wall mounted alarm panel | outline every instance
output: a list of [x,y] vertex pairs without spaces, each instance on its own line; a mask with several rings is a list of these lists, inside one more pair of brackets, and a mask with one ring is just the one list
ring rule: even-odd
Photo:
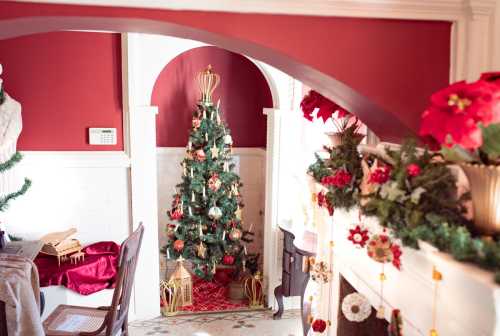
[[89,145],[117,145],[117,132],[116,128],[89,128]]

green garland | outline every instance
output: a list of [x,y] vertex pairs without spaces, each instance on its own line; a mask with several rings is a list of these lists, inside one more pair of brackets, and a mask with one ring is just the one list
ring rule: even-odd
[[13,166],[22,160],[22,154],[18,152],[16,152],[9,160],[1,164],[0,165],[0,173],[1,173],[12,168]]
[[[357,205],[358,205],[359,185],[362,178],[361,157],[357,149],[359,142],[356,132],[359,127],[356,123],[341,131],[341,144],[333,148],[325,147],[329,155],[328,159],[323,159],[317,154],[315,154],[316,162],[309,166],[308,172],[318,183],[322,183],[328,190],[325,196],[328,202],[336,208],[348,210]],[[324,178],[332,176],[339,170],[345,171],[351,176],[351,180],[346,186],[324,185]]]
[[8,206],[8,204],[10,201],[15,199],[25,194],[29,188],[30,188],[32,183],[30,179],[25,179],[24,183],[20,190],[18,190],[18,191],[2,197],[0,197],[0,212],[1,212],[5,211]]
[[[415,140],[406,141],[399,150],[386,149],[384,157],[369,156],[368,161],[384,162],[390,169],[386,180],[375,186],[375,191],[363,196],[360,190],[362,182],[369,181],[369,177],[362,175],[361,156],[357,149],[357,143],[354,133],[346,130],[340,146],[328,150],[329,158],[323,159],[316,155],[316,162],[309,167],[308,172],[319,183],[339,169],[346,169],[353,177],[349,186],[345,188],[338,188],[334,186],[328,186],[327,199],[333,207],[347,210],[358,205],[365,215],[377,217],[381,225],[391,229],[394,235],[402,241],[403,245],[418,249],[418,240],[427,242],[444,252],[451,254],[456,260],[473,263],[481,267],[495,272],[495,281],[500,284],[500,237],[487,238],[474,236],[472,229],[472,223],[466,219],[464,203],[471,196],[467,194],[457,197],[456,179],[446,162],[435,158],[435,155],[426,150],[422,153],[418,153]],[[410,164],[415,169],[412,173],[409,169]],[[378,184],[372,181],[367,183]]]
[[[469,228],[472,224],[464,218],[465,211],[464,202],[471,196],[467,194],[457,197],[456,179],[445,161],[435,160],[432,154],[425,150],[423,154],[417,153],[416,142],[411,140],[404,143],[399,151],[386,149],[386,153],[391,162],[391,169],[389,180],[377,188],[375,192],[366,196],[364,204],[361,208],[366,215],[377,217],[382,226],[390,228],[395,236],[402,240],[403,245],[418,248],[418,240],[426,241],[441,250],[452,255],[455,259],[474,263],[483,268],[496,272],[496,281],[500,283],[500,243],[497,237],[493,239],[489,238],[474,237]],[[418,174],[410,175],[408,166],[418,167]]]

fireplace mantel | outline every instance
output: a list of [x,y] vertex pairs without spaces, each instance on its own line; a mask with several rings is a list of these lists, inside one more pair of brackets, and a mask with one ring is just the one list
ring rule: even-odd
[[[409,336],[428,335],[431,328],[434,285],[432,278],[432,270],[434,266],[442,273],[443,279],[439,284],[437,304],[437,330],[440,336],[451,336],[470,335],[491,336],[500,335],[500,326],[496,326],[500,321],[500,287],[494,281],[494,275],[473,265],[456,261],[449,255],[439,252],[431,246],[424,243],[420,250],[403,247],[402,270],[399,271],[391,265],[385,266],[384,271],[387,277],[384,288],[385,317],[388,321],[393,308],[401,309],[404,320],[404,334]],[[347,238],[349,229],[353,223],[357,223],[357,211],[348,213],[337,210],[332,220],[335,244],[333,268],[336,273],[333,294],[335,303],[332,305],[331,320],[335,321],[338,313],[339,301],[338,295],[339,275],[343,276],[356,290],[366,296],[374,307],[378,307],[380,303],[379,288],[380,288],[379,275],[381,271],[381,264],[375,262],[368,257],[365,249],[356,248]],[[365,219],[364,223],[374,232],[382,231],[375,219]],[[330,335],[336,335],[334,322]]]

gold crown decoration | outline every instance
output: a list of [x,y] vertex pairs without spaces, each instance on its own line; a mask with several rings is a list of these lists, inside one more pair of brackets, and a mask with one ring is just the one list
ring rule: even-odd
[[220,76],[213,71],[211,65],[209,65],[205,70],[198,73],[196,79],[198,83],[201,94],[201,103],[212,104],[212,94],[220,82]]

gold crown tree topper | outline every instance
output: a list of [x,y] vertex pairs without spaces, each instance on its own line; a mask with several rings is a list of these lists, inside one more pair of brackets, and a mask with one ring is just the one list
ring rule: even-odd
[[205,70],[198,73],[196,79],[198,83],[201,94],[201,102],[207,104],[212,104],[212,95],[215,89],[220,82],[220,76],[214,72],[211,65],[209,65]]

